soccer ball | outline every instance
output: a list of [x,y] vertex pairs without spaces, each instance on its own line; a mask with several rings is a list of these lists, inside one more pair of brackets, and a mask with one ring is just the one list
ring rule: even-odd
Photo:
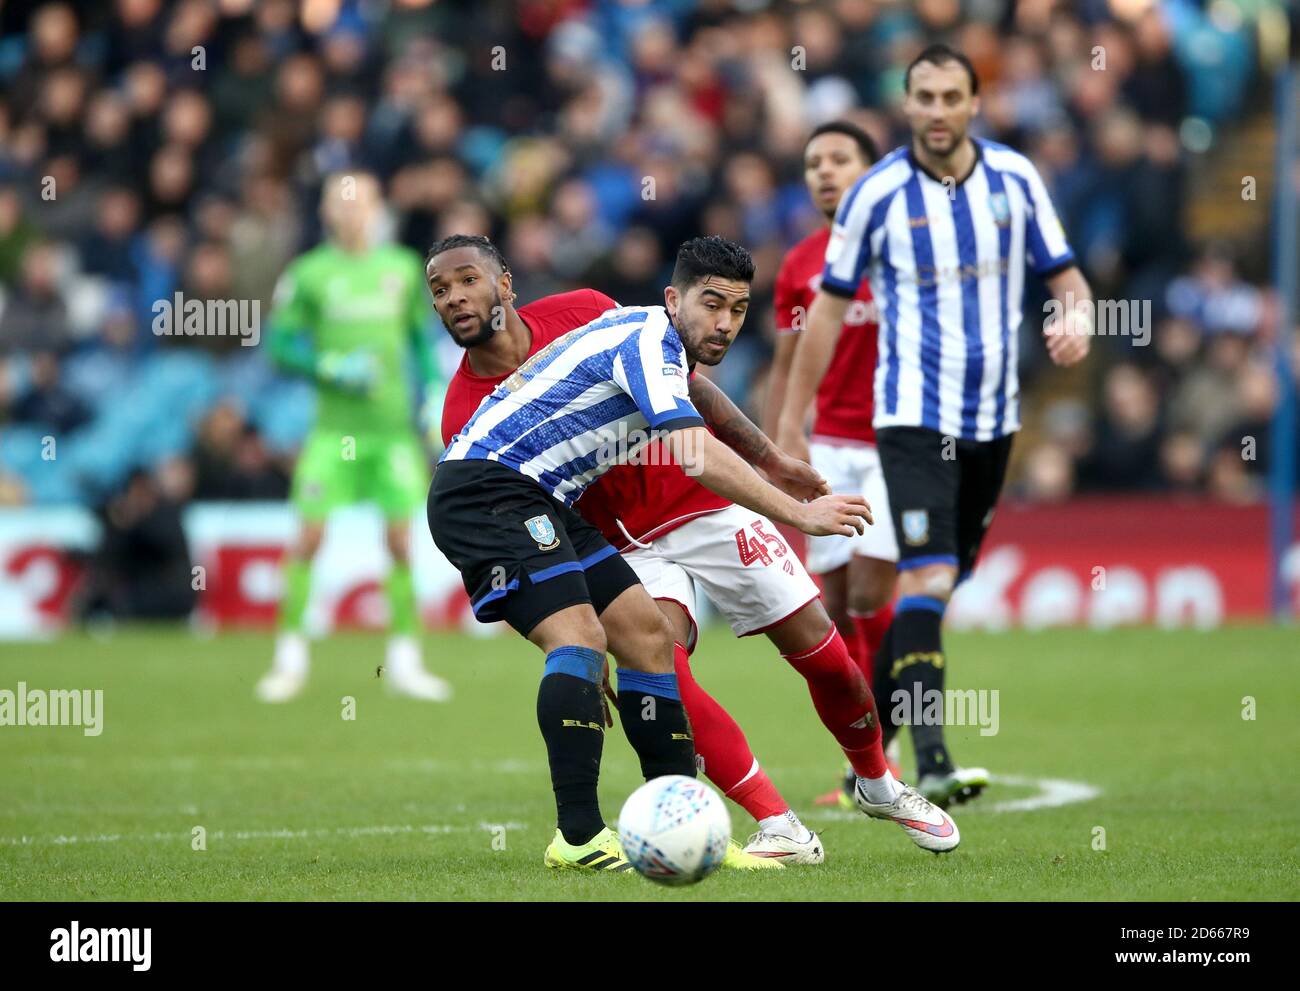
[[620,839],[628,860],[637,871],[651,880],[668,885],[682,885],[698,882],[718,868],[725,856],[731,833],[730,817],[723,799],[705,783],[682,775],[669,775],[653,779],[634,791],[622,808],[618,822]]

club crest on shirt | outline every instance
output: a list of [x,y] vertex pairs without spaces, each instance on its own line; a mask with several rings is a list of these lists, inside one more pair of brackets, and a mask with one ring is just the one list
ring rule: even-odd
[[921,509],[919,510],[906,510],[902,512],[901,517],[902,528],[905,541],[909,546],[919,546],[928,543],[929,531],[928,510]]
[[543,514],[526,520],[524,524],[530,535],[538,545],[539,549],[546,551],[552,550],[559,546],[560,542],[556,536],[555,528],[548,516]]
[[1010,222],[1010,209],[1008,197],[1005,192],[997,192],[990,196],[989,205],[995,221],[998,226],[1007,226]]

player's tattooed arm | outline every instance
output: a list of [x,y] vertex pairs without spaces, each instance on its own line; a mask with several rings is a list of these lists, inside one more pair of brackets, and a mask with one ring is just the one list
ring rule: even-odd
[[870,507],[860,496],[823,494],[805,503],[766,482],[739,456],[702,426],[671,430],[665,440],[668,450],[683,471],[714,492],[729,500],[778,522],[790,524],[811,535],[862,533],[872,519]]
[[692,377],[690,385],[690,400],[715,435],[750,463],[765,469],[780,453],[776,446],[734,403],[723,391],[703,375],[697,374]]
[[697,374],[691,380],[690,399],[715,436],[748,462],[761,469],[772,483],[794,498],[802,500],[814,499],[831,491],[824,479],[806,463],[789,456],[772,442],[734,403],[725,393],[704,376]]

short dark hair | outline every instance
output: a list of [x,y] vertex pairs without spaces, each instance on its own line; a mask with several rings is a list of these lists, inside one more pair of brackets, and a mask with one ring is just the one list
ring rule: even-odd
[[815,139],[822,134],[831,133],[837,133],[847,136],[855,142],[863,159],[869,164],[874,164],[880,157],[878,148],[874,141],[866,131],[850,121],[844,120],[834,120],[820,125],[811,132],[805,142],[804,149]]
[[688,240],[679,247],[673,272],[671,282],[679,291],[684,291],[697,282],[712,276],[738,281],[749,282],[753,280],[755,269],[753,258],[743,246],[717,235],[707,235]]
[[926,62],[939,66],[955,61],[965,69],[970,81],[972,95],[978,94],[979,82],[973,66],[966,55],[946,44],[938,43],[927,47],[914,58],[907,68],[904,79],[905,92],[910,91],[910,76],[912,71],[918,64]]
[[480,251],[495,263],[503,273],[509,272],[509,267],[504,256],[498,247],[485,235],[453,234],[434,243],[430,248],[426,256],[426,266],[439,254],[456,248],[471,247]]

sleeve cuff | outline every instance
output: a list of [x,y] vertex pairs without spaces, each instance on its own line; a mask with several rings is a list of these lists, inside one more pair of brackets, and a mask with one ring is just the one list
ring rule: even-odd
[[1045,267],[1036,270],[1036,274],[1043,278],[1049,278],[1074,267],[1078,264],[1075,257],[1072,253],[1059,259],[1049,262]]
[[675,416],[650,425],[651,429],[657,432],[670,432],[681,429],[705,426],[704,418],[697,416]]
[[824,275],[820,285],[820,289],[832,295],[846,299],[851,299],[856,296],[858,288],[857,284],[851,285],[846,285],[836,280],[834,280]]

